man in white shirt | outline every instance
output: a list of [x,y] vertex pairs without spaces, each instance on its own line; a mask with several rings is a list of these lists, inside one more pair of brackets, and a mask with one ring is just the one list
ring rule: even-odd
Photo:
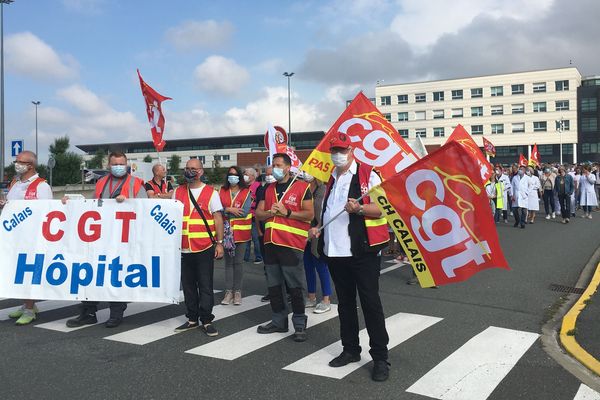
[[[36,154],[30,151],[23,151],[16,157],[15,166],[16,177],[11,184],[6,200],[0,200],[0,208],[4,207],[6,201],[19,200],[52,199],[53,196],[51,188],[42,177],[41,179],[36,171],[37,163],[37,158]],[[34,321],[38,311],[34,300],[25,300],[23,305],[20,309],[8,315],[12,318],[17,318],[16,325],[25,325]]]

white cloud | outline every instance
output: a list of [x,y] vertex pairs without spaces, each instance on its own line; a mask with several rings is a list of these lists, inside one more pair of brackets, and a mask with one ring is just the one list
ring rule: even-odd
[[219,22],[212,20],[207,20],[203,21],[186,21],[175,27],[169,28],[165,34],[166,39],[179,51],[187,51],[208,48],[219,48],[228,43],[234,31],[234,26],[228,21]]
[[33,79],[45,81],[72,79],[77,76],[77,67],[76,62],[73,57],[67,56],[61,58],[52,47],[47,44],[31,32],[23,32],[14,34],[8,36],[5,41],[6,63],[7,71],[13,73],[29,77]]
[[234,60],[219,56],[210,56],[201,64],[197,66],[194,73],[197,83],[201,89],[214,93],[228,95],[236,94],[249,81],[250,76],[246,69],[239,65]]

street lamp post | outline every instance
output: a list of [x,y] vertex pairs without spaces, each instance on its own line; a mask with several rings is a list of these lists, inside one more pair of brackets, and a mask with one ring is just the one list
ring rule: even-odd
[[283,76],[287,77],[288,89],[288,140],[291,147],[291,98],[290,93],[291,95],[290,88],[290,79],[294,74],[294,72],[289,73],[284,71]]
[[4,56],[3,33],[3,8],[4,4],[10,4],[15,0],[0,0],[0,181],[4,180],[5,151],[4,108]]
[[562,133],[564,129],[564,119],[562,116],[560,120],[556,120],[556,124],[558,125],[557,131],[558,129],[560,140],[560,165],[563,165],[563,158],[562,139]]
[[38,106],[42,103],[39,101],[32,101],[32,103],[35,107],[35,150],[36,156],[39,156],[38,149]]

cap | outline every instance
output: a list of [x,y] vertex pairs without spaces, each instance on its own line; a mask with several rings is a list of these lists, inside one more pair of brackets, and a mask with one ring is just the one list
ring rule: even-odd
[[333,135],[334,136],[329,139],[330,145],[330,149],[335,148],[347,148],[351,147],[351,142],[347,135],[343,133],[338,133]]

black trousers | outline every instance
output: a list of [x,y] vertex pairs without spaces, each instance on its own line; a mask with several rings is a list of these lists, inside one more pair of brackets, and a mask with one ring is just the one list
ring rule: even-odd
[[338,309],[340,324],[340,334],[343,347],[346,352],[353,354],[360,354],[361,350],[359,339],[359,328],[356,295],[358,293],[369,337],[370,353],[374,360],[387,360],[388,356],[387,346],[389,338],[385,325],[385,318],[379,294],[380,257],[374,254],[359,257],[337,257],[327,258],[329,268],[335,287],[338,299]]
[[512,207],[512,209],[513,215],[515,219],[515,223],[514,225],[515,227],[519,225],[521,226],[525,226],[526,222],[527,210],[526,208]]
[[[110,318],[122,318],[124,312],[127,307],[127,302],[109,302],[110,312]],[[80,307],[81,312],[90,313],[96,313],[97,311],[99,302],[95,301],[83,301]]]
[[570,208],[571,202],[571,196],[567,194],[559,194],[558,196],[559,202],[561,209],[562,218],[564,219],[571,218],[571,212]]
[[196,321],[200,320],[202,324],[207,324],[212,322],[215,318],[212,312],[214,304],[213,284],[214,266],[214,246],[204,251],[193,253],[182,253],[181,274],[181,280],[183,289],[186,308],[187,309],[186,316],[189,321]]

